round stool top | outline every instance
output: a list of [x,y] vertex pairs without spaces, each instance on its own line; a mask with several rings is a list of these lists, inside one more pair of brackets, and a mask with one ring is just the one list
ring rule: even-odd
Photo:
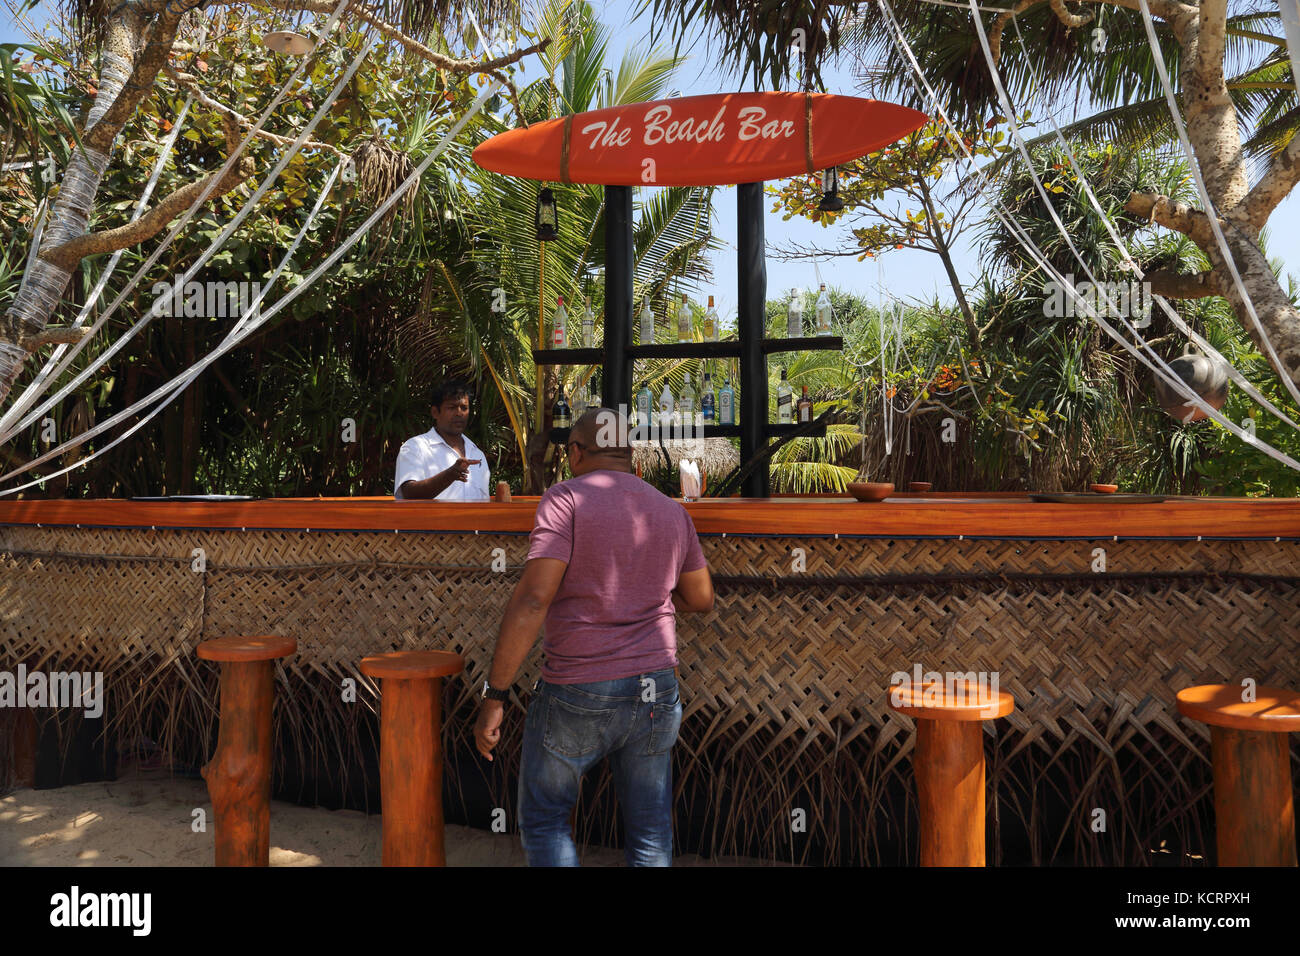
[[455,674],[464,670],[464,662],[461,656],[452,652],[435,650],[404,650],[369,656],[361,660],[360,671],[367,676],[383,679],[427,679]]
[[937,682],[917,684],[909,682],[889,687],[888,700],[891,709],[915,718],[958,721],[977,721],[1006,716],[1014,710],[1014,699],[1011,694],[1000,690],[994,695],[987,686],[958,680],[950,686]]
[[203,659],[221,662],[253,662],[275,659],[295,653],[297,647],[295,638],[286,636],[264,635],[262,636],[232,636],[213,639],[202,642],[197,649],[198,656]]
[[1274,732],[1289,732],[1300,731],[1300,692],[1261,686],[1255,688],[1255,700],[1248,702],[1242,700],[1244,689],[1241,685],[1223,684],[1193,686],[1179,691],[1176,696],[1177,708],[1183,715],[1207,724],[1239,730]]

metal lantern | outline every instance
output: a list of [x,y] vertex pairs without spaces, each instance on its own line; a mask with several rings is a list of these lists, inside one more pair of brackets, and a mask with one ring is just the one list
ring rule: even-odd
[[552,192],[549,187],[544,187],[539,192],[535,216],[537,238],[539,242],[551,241],[558,238],[558,214],[556,202]]
[[[1227,398],[1229,381],[1226,368],[1222,363],[1202,354],[1187,351],[1181,356],[1172,360],[1169,364],[1170,368],[1185,385],[1216,411],[1222,408]],[[1157,400],[1166,413],[1184,422],[1195,422],[1208,417],[1202,410],[1184,399],[1183,394],[1157,374],[1154,381]]]
[[296,22],[291,25],[286,21],[286,29],[274,30],[263,35],[263,44],[273,52],[290,56],[304,56],[315,48],[316,42],[315,31],[303,27],[302,22],[306,11],[299,11]]
[[817,208],[822,212],[835,212],[843,209],[844,203],[839,195],[838,172],[836,166],[822,170],[821,177],[822,196]]

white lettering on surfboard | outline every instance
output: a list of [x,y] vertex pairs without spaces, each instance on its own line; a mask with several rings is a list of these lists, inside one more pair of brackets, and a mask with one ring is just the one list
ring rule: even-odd
[[[702,144],[723,142],[727,134],[725,121],[726,105],[721,106],[711,118],[692,116],[674,119],[672,105],[658,104],[648,110],[642,118],[644,127],[640,142],[647,146],[689,141]],[[757,139],[776,141],[793,137],[796,123],[790,120],[767,119],[767,109],[749,105],[737,111],[738,137],[742,142]],[[615,116],[612,121],[600,120],[585,125],[579,131],[588,138],[588,149],[628,146],[633,138],[631,129],[620,126],[622,116]]]

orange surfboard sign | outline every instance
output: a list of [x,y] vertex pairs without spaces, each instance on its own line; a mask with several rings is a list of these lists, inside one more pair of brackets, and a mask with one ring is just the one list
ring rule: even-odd
[[839,165],[882,148],[928,123],[928,115],[909,108],[871,99],[830,94],[771,92],[713,94],[639,103],[580,113],[501,133],[480,144],[473,152],[474,161],[489,171],[535,180],[613,185],[697,186],[733,184],[781,179]]

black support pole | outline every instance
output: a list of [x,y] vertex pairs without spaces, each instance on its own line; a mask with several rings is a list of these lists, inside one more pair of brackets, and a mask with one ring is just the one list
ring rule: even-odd
[[605,361],[602,388],[602,404],[617,409],[620,404],[631,410],[632,362],[626,352],[631,343],[631,327],[633,312],[633,250],[632,187],[607,185],[605,189],[605,312],[604,333]]
[[[766,281],[763,182],[739,184],[737,201],[738,257],[738,333],[741,348],[740,367],[739,422],[741,434],[741,462],[749,462],[765,445],[764,431],[768,412],[767,368],[762,346],[765,329]],[[764,466],[755,469],[742,480],[741,494],[746,497],[768,497],[768,467]]]

